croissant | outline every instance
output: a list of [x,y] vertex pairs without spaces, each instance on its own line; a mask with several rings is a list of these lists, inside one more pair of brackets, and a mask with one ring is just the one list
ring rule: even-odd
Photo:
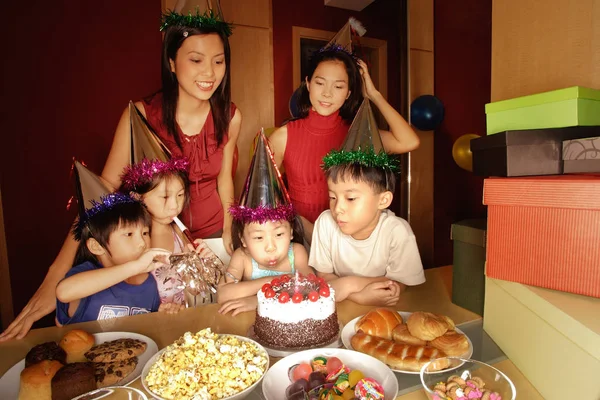
[[446,356],[444,352],[435,348],[427,346],[417,346],[393,342],[393,341],[369,335],[360,332],[351,337],[351,344],[354,349],[372,356],[385,363],[393,369],[413,371],[419,371],[422,366],[431,360],[436,360],[430,366],[428,370],[433,371],[443,369],[449,367],[449,361],[445,358],[437,360],[434,359]]
[[397,325],[392,332],[392,337],[395,342],[399,342],[413,345],[422,346],[426,345],[426,341],[419,339],[409,333],[407,326],[405,323]]
[[414,312],[407,320],[407,326],[410,333],[421,340],[430,341],[444,334],[450,329],[454,329],[454,323],[448,323],[449,318],[444,316],[440,316],[427,312]]
[[357,332],[361,331],[367,334],[387,339],[392,339],[392,332],[395,327],[403,322],[401,315],[396,311],[386,308],[377,308],[367,313],[361,318],[357,322],[355,326],[355,331]]
[[443,351],[449,356],[458,356],[462,355],[469,350],[469,343],[465,335],[454,331],[448,331],[443,335],[433,340],[429,343],[431,346]]

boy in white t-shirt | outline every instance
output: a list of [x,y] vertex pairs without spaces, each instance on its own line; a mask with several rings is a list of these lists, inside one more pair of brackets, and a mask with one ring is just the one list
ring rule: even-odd
[[414,234],[408,222],[387,209],[392,202],[395,185],[395,161],[382,152],[375,153],[373,149],[365,150],[353,150],[331,151],[324,159],[324,166],[330,197],[330,210],[324,211],[315,222],[310,252],[309,263],[335,290],[337,302],[347,298],[360,304],[390,306],[396,305],[402,290],[407,286],[417,285],[425,282],[423,269]]

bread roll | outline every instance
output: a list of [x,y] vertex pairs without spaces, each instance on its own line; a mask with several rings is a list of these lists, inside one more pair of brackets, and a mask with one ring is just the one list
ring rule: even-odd
[[[385,363],[393,369],[413,371],[419,371],[424,364],[437,358],[446,357],[445,353],[435,348],[427,346],[417,346],[399,343],[366,334],[360,331],[351,338],[351,344],[354,349],[372,356]],[[432,363],[429,370],[440,370],[448,367],[449,363],[447,359],[441,359]]]
[[426,346],[426,341],[419,339],[409,333],[407,325],[403,323],[398,325],[393,329],[392,333],[392,337],[395,342],[397,342],[414,345],[419,346]]
[[51,380],[60,368],[64,365],[55,360],[43,360],[22,370],[20,376],[20,383],[18,400],[51,400]]
[[355,332],[363,332],[367,334],[387,339],[392,339],[392,331],[397,325],[403,323],[401,315],[396,311],[386,308],[377,308],[367,313],[355,324]]
[[446,318],[427,312],[414,312],[407,320],[407,326],[410,334],[422,340],[430,341],[446,333],[451,327],[454,328],[454,323],[450,324]]
[[454,331],[448,331],[443,335],[431,341],[430,345],[436,348],[445,352],[449,356],[459,356],[465,354],[469,349],[469,343],[465,335]]
[[67,354],[67,363],[84,362],[87,360],[84,354],[92,348],[95,343],[95,339],[93,335],[83,330],[75,329],[65,334],[59,343],[59,345]]

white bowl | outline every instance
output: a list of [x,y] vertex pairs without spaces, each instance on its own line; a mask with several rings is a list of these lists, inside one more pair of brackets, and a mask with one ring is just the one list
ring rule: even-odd
[[148,400],[147,396],[141,391],[135,388],[124,386],[109,386],[111,387],[100,388],[78,396],[71,400],[90,400],[101,399],[105,398],[110,395],[114,396],[117,398],[125,398],[131,400]]
[[[141,375],[142,384],[145,390],[154,398],[158,400],[169,400],[164,398],[163,398],[151,391],[146,384],[146,377],[151,367],[167,348],[163,348],[150,359],[145,365]],[[221,399],[224,400],[239,400],[244,399],[250,395],[253,390],[257,387],[266,375],[263,373],[259,379],[250,386],[237,394]],[[257,342],[242,336],[226,334],[219,334],[219,336],[229,336],[237,338],[241,341],[251,342],[258,348],[260,353],[267,359],[267,367],[268,369],[269,356],[266,350]]]
[[320,356],[325,357],[337,357],[347,366],[352,370],[357,369],[363,372],[364,376],[375,379],[383,386],[386,400],[388,399],[392,400],[396,398],[398,393],[398,382],[396,377],[389,367],[380,361],[366,354],[351,350],[343,349],[321,348],[298,352],[288,356],[275,363],[267,372],[264,377],[262,388],[266,400],[282,400],[286,398],[285,392],[287,387],[291,384],[288,374],[289,367],[305,362],[309,362],[316,357]]

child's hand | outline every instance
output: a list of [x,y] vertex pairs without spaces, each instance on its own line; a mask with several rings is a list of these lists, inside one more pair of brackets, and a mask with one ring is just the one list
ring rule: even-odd
[[384,306],[390,307],[396,305],[400,296],[400,288],[394,281],[381,281],[371,283],[364,288],[361,292],[357,293],[354,299],[361,304],[369,305]]
[[157,268],[162,264],[169,264],[169,257],[172,253],[164,249],[156,248],[151,248],[145,252],[138,258],[137,263],[140,269],[139,273],[150,272]]
[[164,312],[168,314],[175,314],[185,309],[186,308],[185,304],[169,303],[161,303],[159,307],[158,312]]
[[232,316],[236,316],[238,314],[242,312],[256,310],[258,302],[256,295],[243,298],[230,300],[226,302],[219,308],[218,313],[225,314],[232,311]]
[[215,256],[214,252],[210,249],[206,243],[204,243],[202,239],[195,239],[194,242],[195,246],[189,243],[187,245],[188,249],[197,253],[200,257],[205,258],[207,258]]
[[369,73],[368,68],[366,64],[363,60],[358,60],[358,62],[360,73],[363,79],[363,95],[373,101],[373,97],[380,94],[378,90],[376,89],[372,80]]

